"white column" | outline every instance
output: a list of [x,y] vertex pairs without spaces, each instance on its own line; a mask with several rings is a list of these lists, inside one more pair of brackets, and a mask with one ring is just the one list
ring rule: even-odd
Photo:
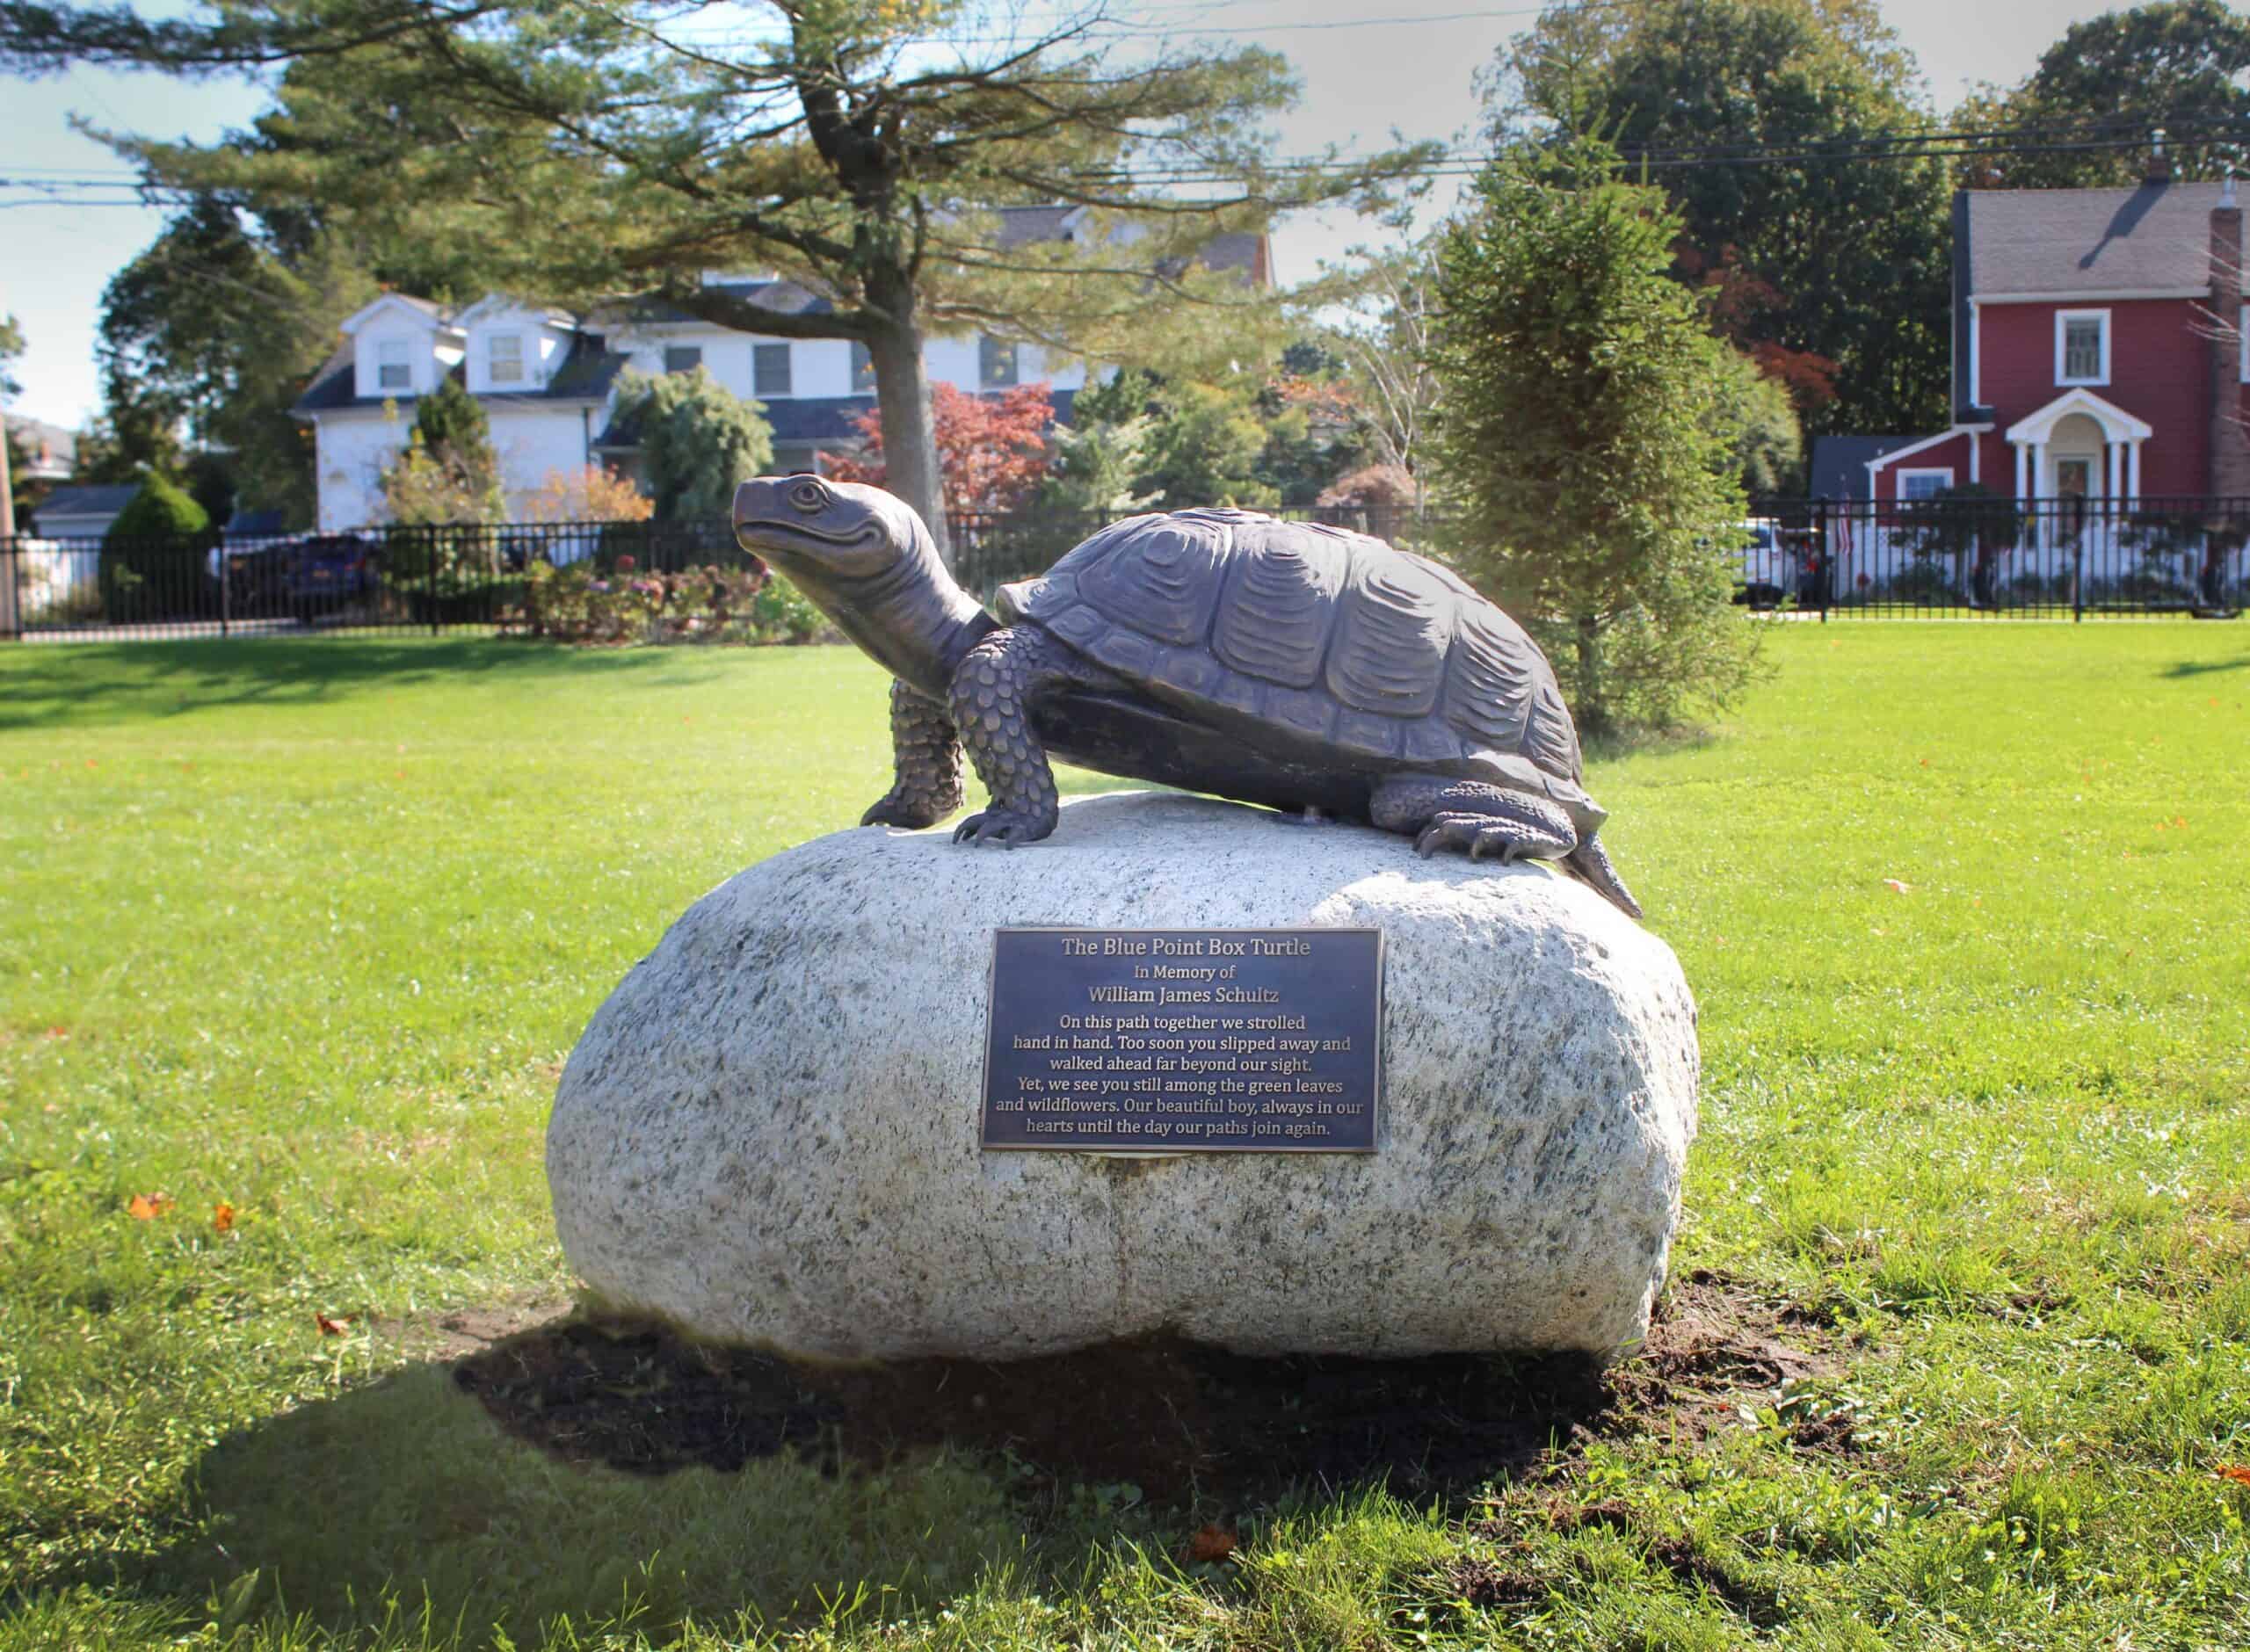
[[2138,502],[2141,494],[2141,440],[2136,439],[2128,444],[2128,476],[2126,494],[2129,500]]
[[2029,497],[2029,488],[2027,477],[2029,450],[2028,445],[2019,442],[2013,444],[2015,461],[2015,475],[2014,493],[2017,499],[2021,500]]
[[2122,494],[2123,476],[2123,442],[2104,439],[2105,466],[2101,489],[2105,498],[2115,500]]

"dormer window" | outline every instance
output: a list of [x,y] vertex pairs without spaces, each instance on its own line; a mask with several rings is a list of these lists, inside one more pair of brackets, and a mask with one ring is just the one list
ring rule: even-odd
[[407,340],[396,338],[378,339],[376,345],[377,389],[386,391],[411,389],[412,381]]
[[488,372],[490,381],[495,385],[523,383],[525,378],[524,341],[521,334],[495,334],[488,338]]
[[2108,385],[2110,375],[2110,312],[2104,310],[2060,310],[2056,315],[2057,385]]

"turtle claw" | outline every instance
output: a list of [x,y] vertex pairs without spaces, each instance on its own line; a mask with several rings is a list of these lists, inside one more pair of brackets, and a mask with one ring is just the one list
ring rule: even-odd
[[883,826],[918,830],[934,824],[942,815],[930,813],[926,802],[909,798],[895,792],[885,796],[866,810],[860,822],[861,826]]
[[1574,845],[1574,839],[1560,839],[1528,823],[1464,812],[1439,814],[1432,818],[1415,839],[1417,853],[1426,858],[1441,846],[1462,851],[1472,861],[1495,858],[1504,866],[1534,855],[1555,855],[1568,852]]
[[1020,842],[1032,842],[1047,834],[1032,817],[1005,809],[993,809],[974,814],[958,826],[954,834],[954,843],[969,842],[973,844],[994,844],[1011,850]]

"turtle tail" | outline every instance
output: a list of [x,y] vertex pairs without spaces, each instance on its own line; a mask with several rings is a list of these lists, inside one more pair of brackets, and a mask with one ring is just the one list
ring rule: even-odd
[[1643,909],[1624,885],[1594,833],[1589,831],[1561,863],[1565,868],[1635,919],[1643,918]]

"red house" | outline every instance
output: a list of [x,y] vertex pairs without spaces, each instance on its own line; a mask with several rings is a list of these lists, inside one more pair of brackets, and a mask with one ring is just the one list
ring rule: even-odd
[[1971,485],[2022,501],[2089,500],[2114,511],[2170,501],[2250,498],[2250,446],[2243,432],[2250,354],[2244,343],[2242,214],[2233,184],[2173,183],[2159,162],[2148,181],[2130,189],[1958,192],[1953,208],[1952,426],[1868,459],[1866,495],[1879,503],[1921,498]]

